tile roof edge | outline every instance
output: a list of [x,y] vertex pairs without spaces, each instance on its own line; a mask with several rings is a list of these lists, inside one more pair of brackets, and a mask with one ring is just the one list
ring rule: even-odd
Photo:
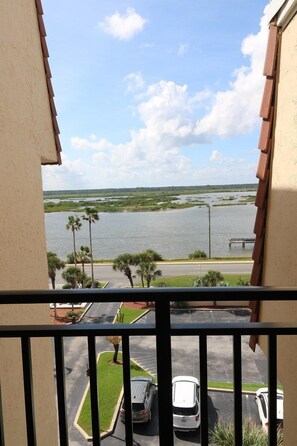
[[62,149],[61,147],[59,135],[60,133],[57,121],[56,115],[57,115],[53,97],[54,97],[54,94],[51,81],[51,74],[48,59],[49,55],[48,50],[46,43],[46,34],[45,27],[43,19],[43,9],[41,0],[35,0],[36,10],[37,16],[38,26],[40,37],[40,43],[43,57],[43,61],[49,101],[53,131],[55,138],[55,142],[57,158],[57,162],[42,162],[42,165],[62,165],[61,154]]

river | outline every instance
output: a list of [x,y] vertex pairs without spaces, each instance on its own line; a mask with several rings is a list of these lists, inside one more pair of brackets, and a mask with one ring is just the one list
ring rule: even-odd
[[[101,213],[99,221],[92,225],[93,254],[95,259],[112,259],[125,252],[136,253],[149,248],[155,250],[165,258],[171,259],[178,258],[187,258],[190,253],[198,249],[203,250],[208,256],[209,250],[209,214],[208,207],[195,207],[179,210],[171,210],[156,212],[135,212]],[[245,256],[250,256],[253,248],[252,244],[242,248],[241,244],[229,246],[229,238],[242,237],[250,238],[254,237],[253,230],[256,213],[256,208],[253,203],[242,205],[213,206],[232,195],[232,200],[239,201],[242,196],[252,193],[216,193],[214,194],[204,194],[203,199],[210,204],[210,227],[211,253],[212,257]],[[60,258],[65,259],[67,255],[73,251],[72,232],[65,229],[69,216],[75,214],[70,212],[46,213],[45,218],[47,241],[47,250],[55,252]],[[89,246],[88,223],[82,220],[82,229],[76,232],[76,240],[77,250],[81,245]],[[82,216],[80,212],[75,212],[76,216]],[[186,200],[185,196],[181,196],[181,200]]]

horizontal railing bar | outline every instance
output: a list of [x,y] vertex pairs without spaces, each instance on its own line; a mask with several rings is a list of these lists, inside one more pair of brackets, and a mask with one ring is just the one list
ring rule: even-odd
[[296,288],[290,287],[285,288],[259,287],[212,287],[200,288],[193,287],[189,288],[157,288],[111,289],[107,288],[101,289],[91,289],[59,290],[5,291],[0,291],[0,304],[24,304],[29,303],[33,304],[52,303],[68,303],[69,301],[73,303],[86,302],[125,302],[141,300],[142,301],[156,301],[160,299],[168,301],[184,300],[186,295],[186,301],[210,301],[214,300],[218,302],[223,301],[243,301],[252,300],[272,301],[283,300],[292,301],[297,300],[297,292]]
[[[152,336],[156,336],[157,332],[155,324],[75,324],[71,325],[10,325],[0,325],[0,337],[9,338],[18,338],[22,336],[39,337],[48,337],[61,336],[65,337],[80,336],[87,336],[91,334],[96,336],[117,335],[137,336],[141,335]],[[292,322],[284,323],[271,323],[267,322],[263,323],[253,323],[245,322],[243,323],[197,323],[171,324],[169,331],[170,336],[210,335],[233,335],[237,334],[244,335],[250,335],[254,334],[265,335],[273,334],[280,335],[297,335],[297,324]]]

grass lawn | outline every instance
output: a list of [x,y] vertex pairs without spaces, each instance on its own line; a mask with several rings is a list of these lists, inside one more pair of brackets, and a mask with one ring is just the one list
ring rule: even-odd
[[[121,364],[115,364],[111,363],[113,352],[101,352],[97,366],[98,384],[100,423],[100,431],[104,432],[108,430],[119,398],[123,383],[123,370]],[[78,423],[90,437],[92,434],[90,403],[90,394],[88,390],[78,421]],[[135,363],[136,362],[131,361],[131,377],[138,376],[152,376]],[[122,358],[121,353],[118,356],[119,363]]]
[[[158,287],[158,283],[162,283],[166,285],[166,287],[192,287],[195,279],[198,275],[186,275],[184,276],[166,277],[162,277],[162,278],[154,281],[153,284],[156,287]],[[230,284],[230,286],[236,286],[240,278],[244,279],[245,280],[249,280],[250,278],[250,274],[225,274],[224,276],[224,280]]]
[[[216,388],[220,389],[233,390],[233,383],[223,382],[210,381],[209,383],[208,381],[208,387],[211,388]],[[247,384],[243,383],[242,385],[242,389],[243,393],[245,391],[256,392],[259,388],[264,387],[268,387],[268,384]],[[276,388],[282,389],[282,388],[281,384]]]
[[117,321],[117,323],[121,323],[128,324],[132,323],[133,321],[139,317],[145,312],[148,310],[144,309],[134,309],[122,306],[120,310],[120,315],[124,318],[120,321]]

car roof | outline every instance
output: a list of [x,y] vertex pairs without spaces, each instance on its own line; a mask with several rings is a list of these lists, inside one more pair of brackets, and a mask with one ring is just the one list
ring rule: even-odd
[[131,382],[134,381],[140,381],[151,382],[152,384],[153,380],[151,377],[142,376],[139,376],[131,378]]
[[173,384],[180,381],[182,382],[186,382],[186,381],[195,383],[195,384],[199,385],[199,382],[197,378],[193,376],[185,375],[180,375],[182,376],[177,376],[173,378],[172,383]]
[[147,389],[148,384],[154,383],[152,382],[154,381],[150,378],[144,377],[136,377],[131,379],[131,399],[132,403],[142,403],[144,400]]
[[[283,419],[283,392],[281,389],[277,389],[277,393],[276,410],[277,419]],[[257,397],[258,396],[261,394],[262,394],[265,400],[267,407],[268,405],[268,388],[266,387],[264,388],[259,388],[256,393]]]
[[173,402],[173,406],[183,408],[194,407],[196,400],[196,387],[198,384],[198,380],[193,377],[184,376],[182,377],[176,377],[182,379],[173,379],[173,397],[172,395]]

